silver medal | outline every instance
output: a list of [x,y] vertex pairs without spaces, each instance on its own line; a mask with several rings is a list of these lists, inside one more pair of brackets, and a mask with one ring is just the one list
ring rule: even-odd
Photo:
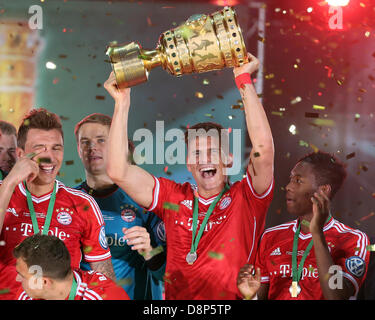
[[189,265],[193,264],[196,261],[197,257],[197,253],[195,252],[189,252],[186,257],[186,260]]
[[291,295],[291,297],[292,297],[296,298],[300,293],[301,292],[301,288],[298,284],[298,283],[293,281],[291,287],[290,285],[289,291]]

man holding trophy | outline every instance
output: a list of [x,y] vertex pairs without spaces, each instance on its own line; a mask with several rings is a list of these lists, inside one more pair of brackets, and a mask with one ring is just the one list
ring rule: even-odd
[[[263,107],[252,84],[250,75],[258,69],[259,63],[257,58],[247,53],[234,10],[227,7],[211,15],[194,15],[185,24],[164,33],[159,40],[156,50],[144,50],[134,43],[122,47],[112,46],[108,50],[114,69],[104,86],[116,102],[109,137],[107,173],[118,186],[123,189],[140,205],[158,215],[165,223],[167,243],[167,263],[165,277],[165,299],[241,299],[236,283],[239,270],[245,263],[254,264],[259,240],[264,228],[266,212],[272,199],[274,183],[273,178],[274,152],[272,133]],[[223,152],[223,127],[214,123],[200,123],[188,129],[197,131],[199,135],[186,135],[187,151],[187,168],[195,178],[196,186],[189,183],[179,184],[168,179],[155,177],[140,167],[128,163],[128,144],[127,127],[130,104],[130,87],[147,80],[148,72],[158,64],[176,76],[196,72],[204,72],[233,66],[235,81],[243,100],[247,130],[253,147],[245,177],[240,181],[229,185],[226,171],[233,162],[231,154]],[[216,130],[217,135],[207,135],[206,131]]]

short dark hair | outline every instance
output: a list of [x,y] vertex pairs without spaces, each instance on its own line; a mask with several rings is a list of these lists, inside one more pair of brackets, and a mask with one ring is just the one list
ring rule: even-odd
[[18,130],[17,145],[24,150],[28,131],[31,129],[39,129],[48,131],[55,129],[59,131],[63,139],[64,139],[63,131],[61,122],[59,117],[55,114],[50,112],[43,108],[39,108],[37,109],[33,109],[24,117],[20,126]]
[[[87,123],[98,123],[109,127],[110,128],[112,120],[113,119],[109,116],[104,114],[98,113],[94,113],[85,117],[80,121],[76,124],[74,131],[77,143],[79,142],[78,139],[79,129],[80,131],[81,126]],[[129,139],[128,138],[128,143],[129,157],[131,164],[135,164],[133,157],[134,152],[135,148],[134,143]]]
[[62,280],[67,277],[71,270],[71,260],[70,255],[63,241],[54,236],[48,235],[35,234],[27,238],[14,248],[13,253],[16,259],[22,258],[28,266],[37,265],[42,268],[43,276],[46,276],[56,280]]
[[342,185],[347,175],[345,165],[336,158],[335,156],[325,152],[317,151],[306,155],[298,161],[310,164],[313,169],[316,181],[319,186],[327,184],[331,186],[331,190],[330,199],[335,195]]
[[217,131],[218,133],[219,138],[221,139],[221,130],[224,130],[224,127],[221,125],[217,123],[213,122],[200,122],[202,123],[198,123],[188,128],[186,128],[184,135],[186,145],[188,145],[189,133],[188,135],[189,130],[196,130],[203,129],[207,132],[212,129]]
[[8,135],[15,135],[17,138],[17,130],[14,125],[10,123],[3,120],[0,120],[0,133],[2,133]]
[[74,131],[74,132],[76,139],[77,143],[78,141],[78,136],[79,130],[83,124],[88,123],[98,123],[109,127],[111,126],[112,118],[109,116],[104,114],[98,113],[94,113],[85,117],[80,121],[76,124]]

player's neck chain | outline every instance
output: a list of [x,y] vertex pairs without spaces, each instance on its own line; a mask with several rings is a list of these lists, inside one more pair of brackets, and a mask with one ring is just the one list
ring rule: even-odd
[[194,198],[193,221],[192,240],[190,252],[186,255],[186,260],[189,265],[192,265],[197,259],[197,250],[199,242],[204,230],[209,218],[213,211],[217,203],[221,198],[224,193],[229,189],[229,186],[226,184],[223,189],[220,193],[214,200],[209,207],[205,215],[205,217],[199,229],[198,234],[196,234],[197,230],[198,218],[198,209],[199,203],[198,199],[195,195]]
[[[44,226],[42,232],[43,235],[47,235],[48,233],[51,220],[53,212],[56,196],[57,183],[55,180],[53,191],[50,198],[47,213],[45,220]],[[26,192],[28,207],[29,209],[32,222],[34,234],[36,234],[40,233],[35,211],[32,200],[32,196],[27,188],[25,180],[24,183]]]

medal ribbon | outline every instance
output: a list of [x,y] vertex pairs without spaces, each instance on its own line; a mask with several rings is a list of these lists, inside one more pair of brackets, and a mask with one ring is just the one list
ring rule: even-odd
[[74,300],[76,293],[77,287],[77,283],[74,277],[74,272],[73,275],[73,280],[71,289],[69,295],[68,300]]
[[[300,280],[302,275],[304,263],[313,245],[313,240],[312,238],[306,249],[301,259],[297,270],[297,261],[298,241],[299,235],[301,227],[301,222],[298,227],[294,236],[293,244],[292,259],[292,281],[298,283]],[[325,223],[326,223],[330,220],[331,216],[332,215],[329,215]]]
[[200,227],[197,235],[196,236],[198,217],[198,210],[199,202],[198,198],[194,196],[194,201],[193,220],[192,241],[190,252],[191,253],[193,253],[197,251],[198,246],[199,242],[209,218],[213,211],[217,203],[225,192],[229,189],[229,185],[225,185],[225,186],[218,196],[216,197],[209,207],[205,215],[205,217]]
[[[56,196],[56,194],[57,184],[55,180],[53,191],[50,198],[46,217],[42,233],[43,235],[47,235],[48,233],[54,207]],[[33,204],[31,195],[27,188],[26,183],[25,181],[24,183],[27,197],[27,201],[30,212],[34,233],[35,234],[41,233],[40,232],[35,211]]]

